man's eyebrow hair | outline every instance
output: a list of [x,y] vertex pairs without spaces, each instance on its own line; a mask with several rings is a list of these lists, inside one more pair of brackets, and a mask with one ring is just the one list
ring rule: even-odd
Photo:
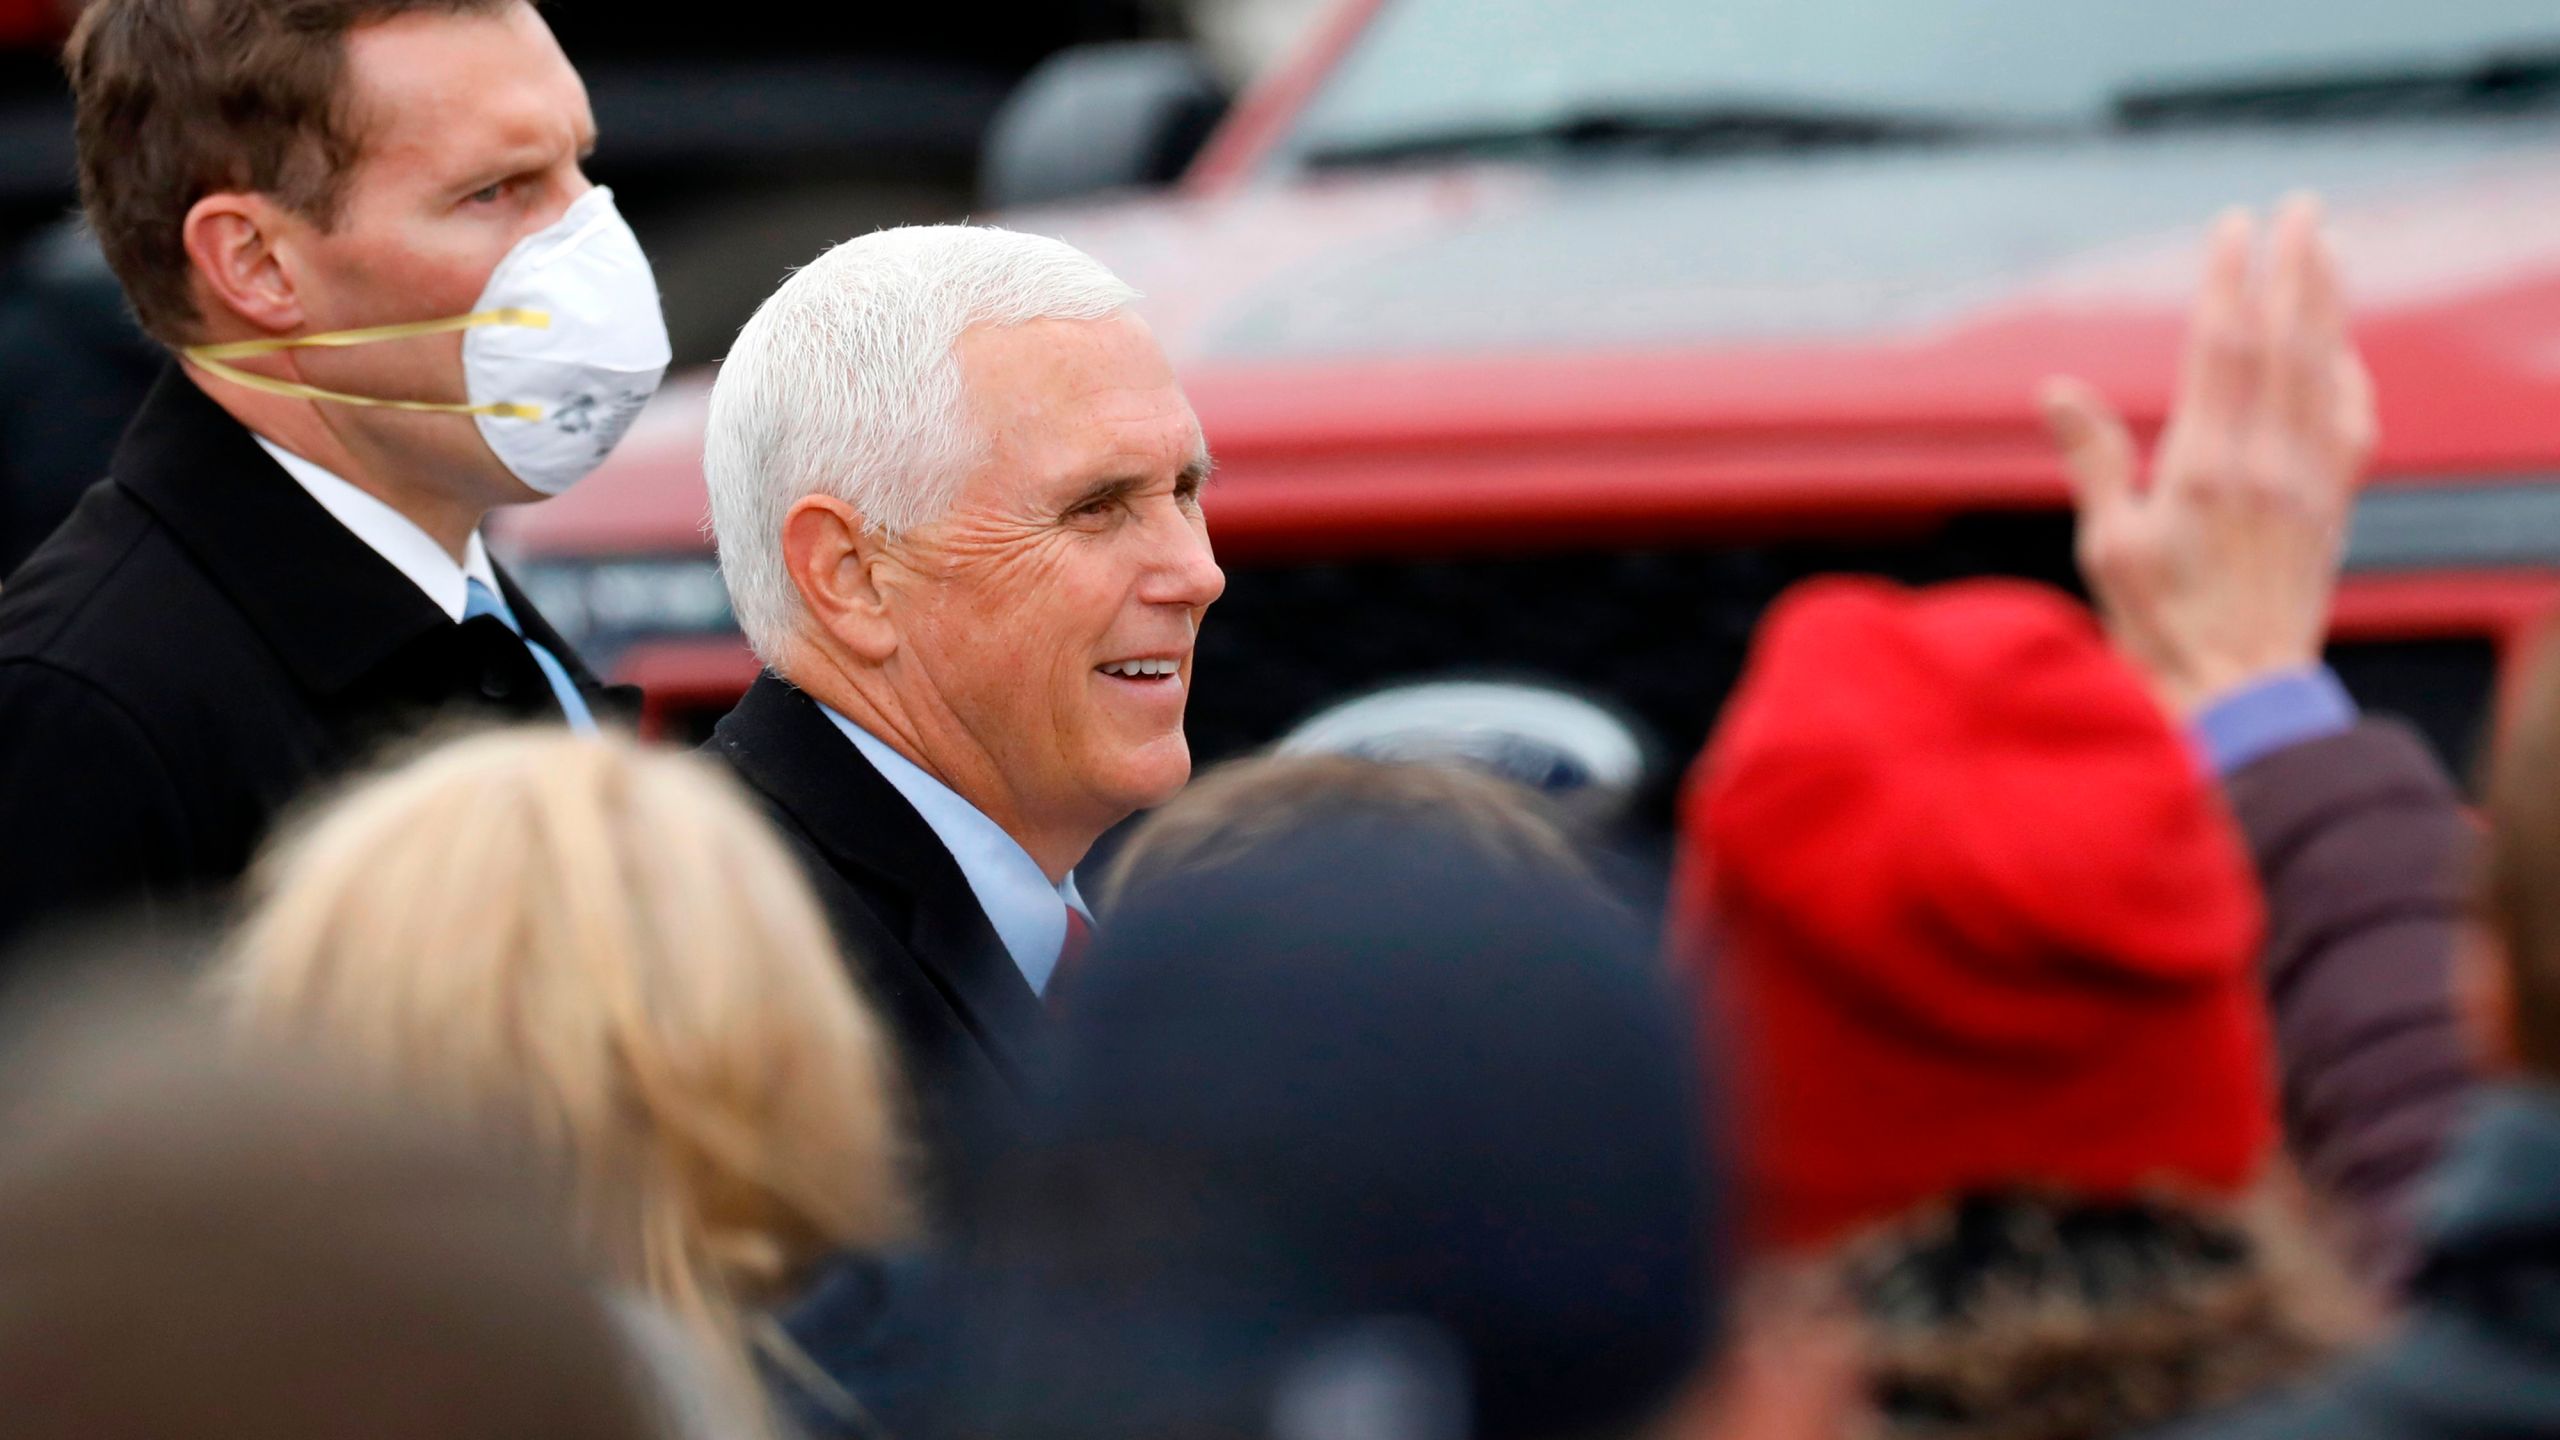
[[[557,153],[550,142],[528,138],[506,142],[493,160],[457,172],[457,180],[485,176],[493,180],[504,180],[545,168],[556,160]],[[591,158],[598,146],[601,132],[591,127],[575,127],[571,133],[572,153],[579,162]]]
[[[1102,499],[1124,496],[1145,488],[1154,481],[1143,475],[1121,475],[1095,481],[1066,503],[1063,510],[1072,510]],[[1176,485],[1187,484],[1195,488],[1207,480],[1215,468],[1214,459],[1204,447],[1196,452],[1177,474]]]
[[1141,476],[1121,476],[1096,481],[1067,502],[1063,509],[1073,510],[1098,500],[1126,495],[1143,487],[1148,482]]
[[511,147],[495,157],[470,168],[453,172],[453,179],[448,183],[456,188],[468,186],[474,189],[528,175],[546,167],[550,157],[533,146]]

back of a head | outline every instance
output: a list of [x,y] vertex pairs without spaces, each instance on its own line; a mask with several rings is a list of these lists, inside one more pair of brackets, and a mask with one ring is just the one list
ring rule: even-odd
[[972,328],[1015,326],[1038,320],[1103,320],[1123,310],[1137,295],[1100,263],[1058,240],[990,227],[952,224],[892,228],[844,242],[793,274],[745,325],[715,379],[705,435],[704,469],[722,571],[741,627],[759,656],[772,666],[784,664],[799,605],[781,554],[782,523],[791,506],[807,495],[826,494],[850,504],[873,530],[897,536],[938,518],[981,456],[985,440],[971,420],[955,345]]
[[1815,1247],[1929,1201],[1977,1189],[2043,1188],[2107,1199],[2158,1179],[2231,1198],[2261,1177],[2275,1140],[2271,1047],[2255,966],[2262,911],[2243,842],[2192,749],[2084,611],[2061,594],[2011,581],[1976,581],[1919,592],[1837,579],[1804,585],[1773,606],[1723,723],[1693,777],[1686,806],[1676,939],[1715,976],[1740,1046],[1748,1224],[1761,1245]]
[[727,776],[696,757],[554,730],[499,731],[462,739],[359,784],[278,839],[256,873],[257,904],[216,972],[218,992],[249,1043],[305,1045],[361,1079],[436,1109],[555,1176],[576,1232],[605,1271],[683,1316],[738,1366],[733,1307],[778,1299],[826,1251],[895,1238],[906,1221],[897,1090],[886,1035],[853,989],[798,867]]
[[1228,865],[1184,870],[1125,894],[1068,1007],[1058,1099],[1013,1177],[997,1188],[977,1332],[1010,1337],[978,1358],[974,1387],[1007,1435],[1580,1436],[1641,1424],[1702,1361],[1715,1331],[1718,1213],[1693,1039],[1674,988],[1621,914],[1570,871],[1525,874],[1423,832],[1361,822],[1308,825]]
[[588,1279],[532,1194],[427,1125],[349,1101],[321,1073],[253,1069],[170,1024],[110,1023],[68,1045],[55,1035],[43,1064],[15,1056],[0,1143],[0,1411],[10,1435],[28,1440],[641,1440],[654,1436],[641,1375]]
[[2363,1316],[2292,1192],[2269,1182],[2275,1150],[2273,1055],[2256,971],[2261,905],[2239,833],[2183,736],[2083,610],[2061,594],[2011,582],[1970,582],[1916,593],[1869,581],[1822,581],[1780,599],[1688,793],[1677,936],[1713,979],[1737,1038],[1747,1223],[1762,1258],[1831,1282],[1860,1319],[1865,1380],[1885,1434],[1972,1440],[2095,1440],[2142,1431],[2307,1375],[2348,1341]]
[[1341,753],[1263,754],[1227,763],[1195,778],[1176,799],[1145,817],[1117,852],[1102,891],[1107,908],[1124,893],[1152,887],[1189,872],[1232,868],[1308,826],[1369,825],[1475,851],[1504,870],[1561,877],[1584,869],[1571,838],[1544,797],[1508,779],[1453,762],[1384,760]]

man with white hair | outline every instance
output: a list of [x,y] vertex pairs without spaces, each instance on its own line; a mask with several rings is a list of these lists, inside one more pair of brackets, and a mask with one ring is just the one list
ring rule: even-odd
[[1020,1094],[1044,1023],[1043,993],[1090,933],[1071,871],[1106,828],[1177,793],[1191,770],[1182,724],[1197,623],[1222,589],[1198,501],[1211,464],[1198,422],[1125,284],[1087,256],[1054,240],[973,226],[892,229],[840,245],[792,277],[750,320],[715,382],[704,459],[720,561],[741,626],[767,670],[709,742],[764,798],[808,865],[852,961],[899,1032],[931,1149],[947,1165],[966,1126]]

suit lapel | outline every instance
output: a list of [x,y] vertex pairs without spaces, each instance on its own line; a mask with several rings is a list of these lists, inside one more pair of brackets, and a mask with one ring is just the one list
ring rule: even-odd
[[1035,1067],[1046,1019],[1040,1000],[1003,946],[959,866],[929,825],[803,692],[769,673],[761,677],[718,727],[711,742],[770,802],[796,822],[839,873],[864,875],[906,894],[912,905],[904,938],[921,967],[1011,1079],[1022,1086]]
[[[451,630],[451,619],[398,570],[335,519],[258,446],[253,436],[173,366],[163,373],[122,441],[111,468],[117,482],[164,523],[313,693],[336,696],[395,661],[415,660],[413,645]],[[601,714],[637,717],[637,691],[602,685],[501,569],[499,586],[526,633],[552,651]]]
[[256,444],[251,434],[171,365],[159,379],[120,445],[110,469],[115,481],[163,522],[308,688],[321,695],[336,695],[390,660],[415,640],[451,626],[450,618],[394,567],[333,518]]

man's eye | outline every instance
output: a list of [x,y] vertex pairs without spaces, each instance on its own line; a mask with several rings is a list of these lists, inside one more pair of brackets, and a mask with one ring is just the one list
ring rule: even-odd
[[1085,501],[1069,512],[1071,516],[1082,518],[1098,517],[1108,512],[1115,502],[1108,497]]
[[502,181],[475,192],[467,198],[470,203],[479,204],[494,204],[504,195],[508,183]]

